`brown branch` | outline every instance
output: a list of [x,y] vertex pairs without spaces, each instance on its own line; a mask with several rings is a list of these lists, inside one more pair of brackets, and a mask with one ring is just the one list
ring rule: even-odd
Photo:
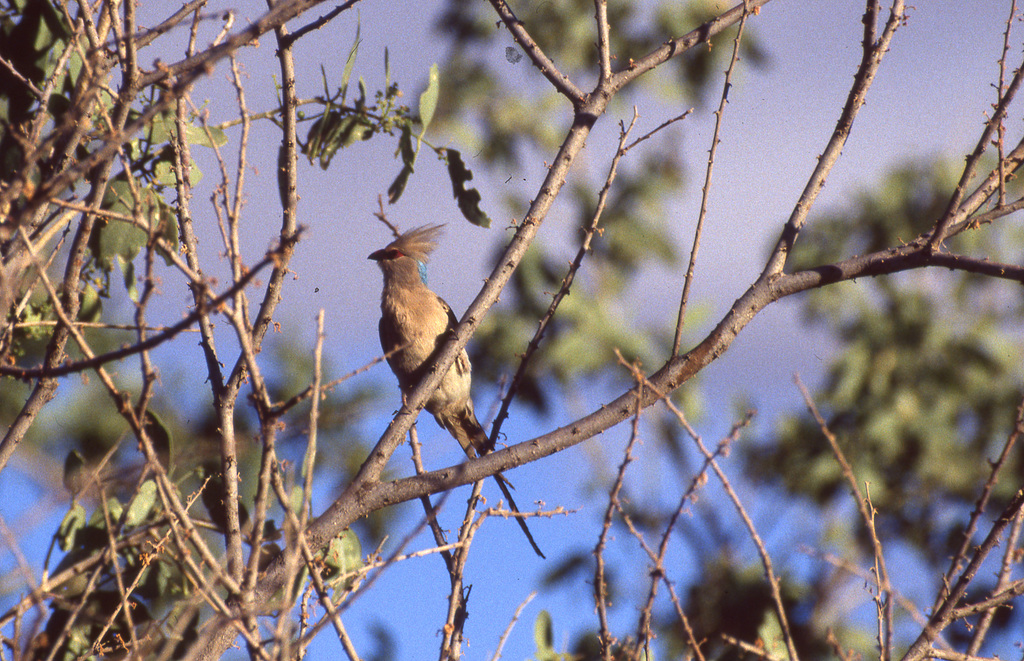
[[[982,157],[987,149],[994,133],[1001,127],[1009,108],[1024,79],[1024,67],[1019,66],[1005,91],[1000,90],[1000,97],[995,109],[995,114],[986,124],[973,151],[968,157],[960,178],[953,192],[944,214],[936,224],[929,238],[929,247],[936,250],[947,237],[949,228],[967,215],[961,204],[968,185],[974,177]],[[998,179],[997,186],[1001,191],[1005,175],[1004,159],[1000,159],[997,169],[994,173]]]
[[464,635],[465,622],[468,617],[468,602],[472,585],[465,585],[465,570],[470,548],[478,527],[473,524],[477,505],[480,501],[483,480],[474,483],[466,505],[466,510],[457,538],[460,545],[452,554],[452,562],[449,566],[450,591],[448,597],[448,605],[445,622],[443,626],[440,644],[439,661],[455,661],[461,658],[461,648]]
[[731,79],[739,58],[740,45],[749,12],[747,5],[750,0],[744,0],[744,8],[734,41],[731,59],[726,71],[719,107],[714,113],[715,121],[702,189],[701,201],[688,264],[683,285],[671,352],[673,356],[679,353],[689,297],[696,266],[696,262],[708,208],[708,201],[710,196],[712,176],[729,92],[732,84]]
[[[626,469],[633,460],[633,449],[639,438],[638,428],[642,407],[638,396],[630,437],[623,454],[616,477],[610,490],[601,530],[593,552],[595,559],[594,582],[594,596],[599,623],[598,636],[602,657],[606,661],[611,661],[616,640],[610,629],[607,612],[608,596],[604,553],[616,511],[622,511],[619,495],[624,485]],[[642,385],[638,382],[638,394]]]
[[988,554],[999,544],[1004,530],[1019,516],[1024,507],[1024,489],[1017,492],[994,523],[985,539],[976,549],[970,561],[949,592],[934,611],[927,625],[902,658],[902,661],[918,661],[935,652],[930,643],[955,619],[957,606],[964,597],[968,588]]
[[491,661],[498,661],[507,639],[525,607],[536,597],[537,592],[533,591],[521,602],[515,611],[508,625],[500,637],[493,656],[491,657]]
[[[1012,607],[1011,601],[1024,594],[1024,578],[1009,583],[989,597],[977,602],[957,608],[953,612],[953,619],[961,619],[981,613],[992,614],[999,607]],[[974,650],[973,654],[978,651]]]
[[[61,304],[69,320],[77,318],[80,306],[78,287],[86,261],[86,255],[95,217],[88,213],[83,216],[70,247],[61,284]],[[0,473],[7,464],[21,440],[31,427],[42,408],[54,397],[58,382],[50,376],[42,376],[38,381],[0,443]],[[74,180],[84,176],[90,186],[85,201],[88,208],[95,209],[100,206],[113,163],[108,159],[93,169],[80,171]],[[47,346],[43,364],[45,369],[53,369],[64,360],[66,344],[74,329],[63,324],[56,328]],[[113,108],[112,127],[119,128],[126,124],[134,95],[130,89],[134,78],[125,73],[121,89]],[[38,204],[30,204],[16,217],[12,213],[8,218],[13,227],[19,227],[23,230],[32,226],[25,221],[41,214],[44,200],[49,199],[48,195],[40,196],[37,192]],[[7,190],[0,191],[0,208],[8,209],[13,199],[20,191],[20,186],[12,186]],[[80,107],[91,108],[96,96],[84,92],[84,99],[75,98]],[[91,80],[88,70],[84,70],[80,81],[82,85]],[[77,112],[65,112],[64,121],[72,121]],[[31,243],[26,241],[24,251],[30,251]],[[105,72],[91,72],[95,76],[102,77]],[[30,168],[25,167],[23,176],[28,177]],[[93,33],[91,38],[99,38]]]
[[871,545],[875,568],[874,575],[876,590],[874,597],[878,612],[878,621],[881,629],[878,638],[881,661],[890,661],[892,650],[892,589],[881,541],[878,537],[875,525],[875,511],[870,501],[870,493],[866,496],[861,490],[853,469],[839,445],[838,440],[829,428],[819,411],[806,387],[798,375],[793,378],[808,409],[828,443],[854,496],[859,513],[867,531]]
[[[770,555],[752,520],[738,495],[733,488],[731,482],[719,465],[714,454],[708,449],[699,436],[691,434],[699,451],[718,479],[745,527],[749,536],[759,555],[771,595],[776,615],[786,643],[790,661],[798,661],[798,656],[782,598],[779,580],[775,574]],[[651,381],[644,378],[646,384],[674,415],[684,427],[688,427],[684,414],[672,401],[668,391],[661,390]],[[749,415],[744,421],[734,426],[731,436],[738,436],[739,432],[750,423],[753,415]],[[642,390],[637,396],[642,398]]]
[[[847,559],[828,553],[823,553],[809,547],[803,547],[801,551],[811,556],[816,557],[840,570],[858,578],[866,585],[877,580],[877,576],[873,575],[869,570],[863,569]],[[913,620],[923,627],[927,624],[927,617],[923,614],[914,602],[892,587],[891,593],[895,603],[907,612]],[[938,641],[946,648],[952,649],[950,644],[940,637]]]
[[[525,254],[563,185],[576,157],[582,149],[594,122],[606,109],[614,90],[610,85],[603,93],[592,93],[574,114],[574,119],[527,214],[481,290],[448,341],[438,352],[431,368],[426,370],[426,376],[407,398],[407,402],[396,415],[347,490],[321,518],[327,520],[336,517],[335,509],[350,501],[353,494],[374,488],[385,465],[424,404],[477,328],[487,310],[495,303]],[[732,11],[705,25],[708,36],[724,29],[740,18],[740,12]],[[769,0],[759,0],[751,6],[760,6]],[[622,415],[628,415],[628,405]],[[616,412],[616,422],[622,419]]]
[[313,22],[298,29],[293,33],[286,36],[282,43],[282,47],[290,47],[299,39],[307,34],[320,29],[333,19],[359,2],[361,0],[347,0]]
[[[1017,407],[1015,418],[1015,424],[1004,443],[999,456],[995,461],[991,463],[989,476],[982,488],[961,538],[959,547],[952,557],[948,568],[943,578],[944,585],[948,587],[966,559],[978,528],[978,523],[985,514],[1001,473],[1010,457],[1011,452],[1024,432],[1024,397]],[[947,594],[943,591],[936,595],[936,600],[932,610],[937,608],[940,600]]]
[[762,278],[773,277],[781,274],[794,244],[818,195],[823,188],[832,169],[838,160],[851,131],[860,108],[865,104],[867,94],[877,74],[884,56],[888,51],[896,31],[905,19],[905,9],[903,0],[893,0],[889,16],[881,37],[875,40],[876,18],[878,11],[877,0],[867,0],[867,7],[864,18],[864,36],[862,46],[862,58],[846,101],[835,128],[791,214],[762,273]]
[[[999,59],[999,72],[997,86],[997,102],[1002,97],[1006,90],[1005,80],[1007,60],[1010,44],[1010,36],[1017,12],[1016,0],[1011,0],[1009,14],[1005,28],[1001,55]],[[996,144],[999,175],[998,206],[1004,205],[1006,196],[1005,185],[1006,175],[1004,162],[1005,115],[998,119]]]
[[[426,376],[411,393],[345,491],[327,510],[310,525],[309,534],[312,546],[319,547],[358,517],[377,508],[475,481],[498,472],[494,467],[504,462],[519,465],[577,443],[618,422],[630,409],[623,398],[572,425],[534,440],[469,461],[457,468],[446,469],[385,484],[378,482],[383,469],[426,401],[479,325],[485,313],[497,299],[529,247],[565,181],[568,172],[583,146],[596,118],[603,114],[616,87],[610,82],[598,93],[591,94],[575,111],[573,121],[524,220],[452,336],[440,350]],[[750,321],[730,313],[710,337],[690,354],[674,359],[655,376],[661,390],[672,390],[717,356],[715,349],[727,345],[734,336],[731,331]],[[214,619],[200,638],[203,658],[216,658],[231,642],[233,635],[226,619]],[[269,565],[254,597],[254,604],[263,604],[277,590],[284,578],[280,558]],[[739,19],[742,12],[733,11],[705,26],[705,36],[716,33]],[[754,305],[744,316],[754,314],[762,306]],[[756,0],[750,7],[762,6],[768,0]],[[628,82],[626,78],[617,78],[621,86]]]
[[756,13],[771,0],[745,0],[731,9],[710,20],[679,38],[667,40],[663,45],[637,60],[631,60],[626,68],[613,74],[605,91],[610,96],[640,77],[669,60],[689,50],[699,44],[709,42],[712,38],[740,21],[745,14]]
[[515,15],[505,0],[489,0],[493,9],[509,31],[516,42],[524,51],[534,65],[559,93],[568,98],[575,108],[581,106],[587,96],[573,83],[569,77],[562,73],[543,51],[526,29],[524,25]]
[[[1024,513],[1019,513],[1010,528],[996,584],[993,599],[1008,601],[1024,593],[1024,581],[1011,582],[1011,578],[1014,567],[1018,564],[1020,550],[1018,546],[1024,522]],[[985,611],[974,629],[970,643],[967,650],[967,654],[976,654],[980,649],[994,621],[996,613],[996,606]]]
[[[441,507],[436,507],[432,504],[428,495],[423,495],[419,499],[424,510],[425,517],[437,546],[444,546],[447,542],[444,531],[436,517]],[[416,474],[423,474],[425,470],[422,462],[421,451],[421,445],[418,439],[417,427],[415,425],[409,429],[409,439],[411,451],[411,456]],[[444,550],[441,555],[450,576],[454,575],[454,560],[451,552]],[[442,498],[442,503],[451,492],[446,492]]]

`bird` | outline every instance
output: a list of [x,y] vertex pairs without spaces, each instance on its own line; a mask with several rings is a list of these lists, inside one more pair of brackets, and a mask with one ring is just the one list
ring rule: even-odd
[[[427,263],[431,253],[436,247],[444,225],[424,225],[407,230],[382,249],[372,252],[367,258],[376,261],[383,274],[383,288],[381,298],[381,317],[378,327],[381,345],[390,368],[397,378],[404,399],[418,385],[437,354],[458,325],[458,320],[450,306],[427,286]],[[423,407],[434,416],[437,423],[454,437],[470,459],[490,452],[488,437],[476,417],[471,396],[471,363],[464,348]],[[520,512],[508,489],[512,485],[498,472],[494,477],[513,511]],[[522,517],[515,518],[537,555],[545,558]]]

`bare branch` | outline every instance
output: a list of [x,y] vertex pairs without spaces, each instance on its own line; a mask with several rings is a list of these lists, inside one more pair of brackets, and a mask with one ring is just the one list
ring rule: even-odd
[[688,265],[684,280],[671,353],[674,356],[679,354],[682,335],[686,319],[686,311],[696,266],[696,262],[708,208],[712,177],[728,96],[732,85],[731,79],[739,58],[740,45],[748,15],[747,4],[749,0],[744,0],[744,8],[733,44],[733,50],[730,62],[726,71],[720,103],[715,115],[715,123],[709,152],[697,221]]

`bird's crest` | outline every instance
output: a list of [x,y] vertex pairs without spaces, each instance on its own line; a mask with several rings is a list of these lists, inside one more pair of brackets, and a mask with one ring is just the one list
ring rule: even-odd
[[393,241],[386,249],[396,249],[403,254],[412,258],[421,264],[425,264],[429,258],[429,254],[436,248],[438,238],[442,232],[444,225],[425,225],[408,230]]

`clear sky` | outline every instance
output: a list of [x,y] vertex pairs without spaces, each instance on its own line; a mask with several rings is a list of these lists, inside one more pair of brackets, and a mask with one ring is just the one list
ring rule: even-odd
[[[730,95],[693,300],[709,307],[707,323],[715,321],[759,273],[765,253],[784,223],[838,117],[860,58],[861,2],[775,0],[748,24],[770,57],[761,70],[740,69]],[[967,154],[994,99],[997,65],[1008,2],[922,0],[899,31],[840,161],[819,201],[818,211],[843,206],[890,167],[910,160]],[[388,231],[371,216],[400,166],[373,141],[340,154],[327,172],[304,162],[299,175],[300,222],[309,228],[292,264],[297,278],[287,284],[278,317],[285,341],[312,344],[316,311],[325,308],[329,355],[339,375],[367,363],[381,353],[376,332],[381,273],[365,256],[388,241]],[[709,413],[698,427],[710,439],[725,434],[734,399],[745,395],[762,410],[758,424],[770,426],[775,413],[800,406],[791,378],[798,370],[813,385],[834,352],[824,336],[801,328],[792,302],[766,309],[701,379]],[[488,231],[470,225],[457,216],[444,166],[424,157],[401,201],[386,212],[403,229],[427,222],[448,222],[445,239],[431,262],[431,284],[461,315],[490,271],[494,245],[506,240],[507,212],[498,205],[505,189],[512,186],[532,197],[540,182],[540,168],[531,168],[525,181],[482,171],[465,151],[494,226]],[[394,570],[350,611],[350,633],[367,652],[366,624],[391,621],[399,638],[399,659],[418,659],[436,655],[443,610],[439,595],[447,581],[440,562],[430,557]],[[466,581],[473,583],[465,658],[488,658],[505,623],[552,563],[536,560],[512,523],[494,521],[480,533],[478,563],[495,556],[486,549],[505,544],[508,566],[497,572],[470,563]],[[362,43],[355,71],[375,90],[382,80],[384,47],[389,47],[392,75],[409,93],[419,93],[431,63],[445,61],[445,43],[430,31],[433,20],[412,17],[441,4],[368,1],[359,4]],[[523,498],[580,510],[579,514],[530,524],[551,559],[582,537],[594,544],[593,516],[604,501],[590,502],[563,477],[591,464],[587,456],[604,443],[611,457],[620,450],[628,432],[618,429],[581,446],[509,474]],[[267,248],[280,218],[275,175],[277,137],[258,125],[253,132],[247,200],[246,248],[254,260]],[[700,110],[673,129],[687,155],[688,182],[670,207],[681,252],[687,252],[698,209],[700,187],[713,119],[710,108]],[[554,614],[557,643],[594,618],[589,584],[575,594],[539,595],[527,608],[505,648],[504,659],[524,659],[532,653],[532,622],[542,607]],[[355,13],[350,12],[298,46],[300,98],[321,93],[320,64],[336,80],[355,35]],[[276,104],[272,80],[279,77],[272,37],[242,54],[250,110],[268,110]],[[655,270],[643,274],[633,309],[638,316],[664,312],[663,299],[678,300],[679,275]],[[196,104],[210,97],[211,123],[234,117],[224,65],[194,91]],[[425,417],[419,426],[428,467],[457,462],[457,447]],[[598,121],[584,158],[603,171],[623,117],[607,116]],[[564,411],[545,421],[511,419],[509,440],[523,440],[567,421],[577,411]],[[643,132],[686,109],[662,98],[640,108]],[[497,46],[491,62],[533,86],[540,75],[523,62],[513,67],[503,56],[507,43]],[[6,474],[0,482],[0,511],[8,521],[15,520],[17,480]],[[782,530],[802,514],[796,507],[761,518],[769,529]],[[225,3],[237,9],[237,26],[265,12],[264,2]],[[564,236],[568,217],[548,216],[539,238]],[[496,392],[492,385],[475,383],[477,410],[487,410]],[[394,388],[387,367],[379,366],[363,377]],[[418,604],[408,590],[409,580],[427,585],[428,602]],[[464,498],[462,490],[453,496],[448,514],[454,526]],[[339,656],[327,631],[316,648],[324,655]],[[206,194],[196,192],[193,205],[212,222]],[[206,235],[204,248],[214,253],[220,241],[213,230]],[[167,291],[173,315],[184,291]],[[401,449],[392,463],[406,471],[409,463]],[[206,185],[215,180],[215,168],[206,164]],[[500,497],[491,484],[483,492],[494,502]],[[380,432],[393,407],[380,410]],[[529,2],[519,13],[529,29]],[[569,112],[551,120],[568,127]],[[1012,50],[1020,51],[1019,32]]]

